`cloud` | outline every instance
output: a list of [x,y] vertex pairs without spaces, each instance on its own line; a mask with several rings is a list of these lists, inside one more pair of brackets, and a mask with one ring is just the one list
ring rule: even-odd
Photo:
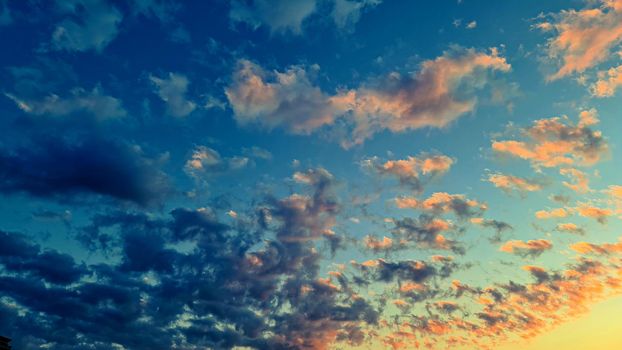
[[[435,59],[422,62],[418,72],[404,76],[398,73],[392,73],[385,77],[351,90],[342,90],[334,94],[324,92],[310,80],[308,68],[301,66],[291,66],[283,72],[269,72],[248,60],[241,60],[238,64],[231,83],[226,89],[226,94],[234,112],[235,119],[242,125],[254,124],[270,129],[281,127],[295,134],[308,134],[322,127],[334,124],[337,119],[344,119],[351,135],[341,143],[346,148],[363,142],[374,134],[384,130],[395,132],[425,128],[444,128],[463,115],[474,111],[477,105],[477,93],[492,82],[492,71],[508,72],[511,66],[494,49],[489,53],[479,52],[473,49],[454,49]],[[312,74],[319,70],[319,66],[310,66]]]
[[557,72],[549,76],[548,80],[555,80],[576,73],[581,73],[590,68],[609,59],[611,52],[622,42],[622,7],[618,0],[598,0],[589,2],[589,6],[579,10],[564,10],[550,16],[550,20],[539,23],[537,27],[554,35],[547,41],[547,51],[549,58],[561,61],[561,66]]
[[409,208],[422,210],[432,213],[436,215],[448,213],[453,213],[460,218],[467,218],[482,214],[483,211],[487,210],[486,204],[467,198],[463,195],[459,194],[451,194],[444,192],[436,192],[423,201],[418,201],[411,197],[400,197],[396,198],[396,204],[398,208]]
[[391,231],[401,244],[396,248],[403,248],[412,242],[417,247],[421,249],[426,249],[449,250],[457,254],[464,254],[465,250],[459,242],[448,238],[443,233],[453,229],[453,225],[446,221],[441,219],[426,215],[421,215],[418,219],[406,218],[396,220],[392,220],[395,226]]
[[364,0],[360,1],[350,0],[332,0],[325,3],[332,5],[329,12],[324,10],[324,4],[316,0],[305,0],[295,1],[279,0],[275,1],[259,0],[244,1],[240,0],[233,0],[229,14],[230,20],[234,23],[244,22],[254,29],[264,26],[269,27],[271,33],[287,33],[301,36],[305,22],[313,15],[318,15],[333,21],[337,28],[343,30],[351,27],[357,23],[363,10],[378,5],[383,0]]
[[40,137],[23,146],[10,148],[0,148],[0,192],[7,193],[23,192],[35,196],[45,198],[56,198],[84,194],[99,194],[144,205],[157,202],[170,192],[167,177],[159,168],[160,160],[147,158],[139,148],[97,138],[74,140],[52,137]]
[[361,164],[364,168],[372,170],[381,175],[391,176],[397,178],[401,184],[411,187],[414,191],[421,191],[426,183],[431,180],[448,172],[455,160],[445,155],[429,155],[423,154],[417,157],[410,156],[405,159],[391,160],[382,162],[376,157],[363,160]]
[[610,97],[614,95],[616,91],[622,84],[622,66],[616,66],[618,67],[611,68],[605,72],[598,72],[598,79],[595,83],[590,86],[590,90],[592,95],[599,98]]
[[573,223],[561,223],[556,226],[556,230],[560,232],[570,233],[582,235],[585,234],[585,230],[577,225]]
[[90,115],[99,120],[111,119],[125,117],[127,113],[119,99],[104,94],[98,85],[90,91],[80,88],[75,88],[71,90],[68,96],[64,97],[55,94],[51,94],[41,99],[22,99],[11,94],[4,94],[10,99],[25,113],[36,115],[41,115],[64,116],[78,114],[85,114]]
[[515,240],[509,241],[505,243],[500,247],[500,251],[507,253],[514,254],[524,257],[536,257],[540,255],[546,251],[551,249],[553,246],[551,241],[542,239],[535,240],[530,240],[526,241]]
[[622,253],[622,240],[617,243],[612,243],[594,244],[586,242],[579,242],[571,245],[570,248],[578,253],[583,254],[608,255],[618,253]]
[[589,183],[589,179],[585,173],[577,169],[573,168],[560,168],[560,174],[571,178],[574,180],[571,182],[563,181],[563,185],[572,190],[578,193],[584,194],[590,191]]
[[521,158],[529,161],[534,168],[579,165],[588,166],[597,163],[608,151],[608,145],[601,132],[592,130],[591,126],[599,122],[594,109],[580,112],[578,125],[574,125],[564,118],[556,117],[545,119],[536,120],[533,125],[522,130],[527,137],[525,141],[512,140],[492,142],[492,149],[499,154]]
[[189,82],[186,76],[175,73],[169,73],[167,78],[159,78],[152,75],[150,79],[153,84],[156,88],[156,92],[159,96],[166,104],[168,114],[175,117],[185,117],[194,111],[197,107],[196,103],[186,98]]
[[338,100],[350,113],[354,123],[352,144],[361,143],[375,133],[384,130],[395,132],[425,128],[444,128],[463,115],[474,111],[477,105],[476,92],[487,86],[492,80],[491,73],[495,71],[508,72],[511,67],[495,48],[488,53],[479,52],[473,49],[458,49],[453,51],[448,51],[435,59],[422,62],[418,72],[405,76],[394,72],[375,83],[342,93]]
[[3,245],[0,249],[0,263],[6,272],[15,273],[42,279],[49,283],[62,285],[66,285],[79,281],[82,277],[87,275],[88,272],[85,266],[76,264],[71,256],[66,254],[60,253],[54,250],[47,250],[43,251],[40,246],[29,242],[27,237],[22,234],[5,232],[0,230],[0,241]]
[[224,158],[215,150],[206,146],[197,146],[193,151],[191,157],[185,163],[184,169],[186,173],[194,177],[200,178],[206,176],[220,174],[233,170],[236,170],[244,168],[249,164],[249,158],[237,156]]
[[480,218],[471,218],[470,222],[474,224],[481,225],[482,227],[491,228],[495,230],[495,235],[488,240],[492,243],[501,243],[502,238],[502,234],[506,231],[510,231],[514,229],[512,225],[502,221],[492,219],[492,220],[488,219]]
[[122,21],[123,17],[122,13],[115,7],[102,0],[64,0],[57,3],[59,11],[67,17],[67,18],[57,24],[52,35],[51,47],[56,50],[79,51],[86,51],[93,50],[99,53],[118,35],[120,22]]
[[581,203],[576,209],[579,215],[585,217],[592,218],[596,219],[599,223],[603,224],[606,223],[608,217],[613,215],[613,210],[605,208],[601,208],[585,203]]
[[542,190],[542,184],[536,181],[524,178],[511,175],[507,175],[498,173],[493,173],[495,174],[490,174],[487,180],[492,183],[496,187],[501,189],[507,193],[511,193],[512,191],[516,191],[520,193],[539,191]]
[[558,208],[547,211],[548,210],[541,210],[536,212],[535,214],[536,218],[541,219],[560,218],[567,217],[569,214],[567,210],[563,208]]
[[[303,66],[292,66],[284,72],[269,72],[257,65],[247,60],[240,60],[234,74],[232,83],[226,89],[226,94],[234,112],[234,116],[237,122],[242,125],[257,125],[269,129],[277,127],[282,127],[295,134],[307,134],[322,126],[332,124],[338,111],[333,104],[330,97],[323,92],[311,82],[307,72]],[[312,70],[318,70],[316,65]]]

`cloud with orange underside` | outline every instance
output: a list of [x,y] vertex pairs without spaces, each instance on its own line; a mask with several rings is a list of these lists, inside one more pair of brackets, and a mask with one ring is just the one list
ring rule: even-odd
[[555,73],[548,76],[547,80],[555,80],[576,73],[581,73],[609,59],[613,50],[618,47],[622,41],[622,0],[598,0],[594,1],[587,1],[588,6],[579,10],[571,9],[550,15],[549,19],[535,25],[546,33],[551,33],[551,37],[547,42],[546,50],[549,58],[554,61],[559,61],[561,65]]
[[565,117],[558,117],[536,120],[531,127],[523,128],[522,132],[525,136],[525,140],[514,140],[492,141],[492,149],[497,154],[528,160],[535,169],[563,166],[567,167],[580,165],[585,166],[593,165],[601,160],[608,152],[608,145],[601,132],[592,130],[592,126],[599,122],[594,109],[579,113],[579,122],[575,125]]
[[511,193],[512,191],[516,191],[520,193],[539,191],[542,190],[543,186],[542,184],[536,181],[529,179],[511,175],[507,175],[498,173],[493,173],[495,174],[490,174],[487,180],[495,186],[495,187],[500,189],[507,193]]
[[512,240],[505,243],[501,246],[499,250],[506,253],[515,254],[524,257],[536,257],[540,255],[546,251],[552,249],[553,245],[550,240],[540,239],[523,241],[519,240]]

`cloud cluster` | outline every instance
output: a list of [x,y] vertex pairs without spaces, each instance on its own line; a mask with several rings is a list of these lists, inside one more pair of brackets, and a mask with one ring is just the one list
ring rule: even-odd
[[190,100],[186,96],[189,82],[186,76],[170,72],[166,78],[160,78],[151,75],[149,78],[155,87],[157,95],[166,103],[167,109],[167,113],[175,117],[185,117],[194,111],[197,107],[196,103]]
[[[348,276],[335,271],[326,279],[320,275],[318,240],[331,240],[334,218],[339,209],[332,194],[333,176],[324,169],[312,169],[304,173],[309,194],[297,194],[280,199],[270,198],[231,225],[220,221],[218,213],[210,208],[189,209],[179,208],[172,210],[169,217],[156,217],[142,213],[116,211],[95,215],[89,226],[79,229],[81,242],[96,252],[102,252],[98,242],[107,242],[114,259],[91,265],[77,264],[72,256],[42,249],[21,234],[0,232],[0,265],[4,271],[0,277],[0,320],[17,342],[15,346],[26,348],[52,342],[55,349],[90,348],[102,349],[112,343],[130,349],[149,349],[165,347],[225,349],[239,347],[266,349],[327,349],[330,344],[341,339],[356,340],[363,325],[377,323],[378,314],[374,307],[354,291]],[[416,278],[416,268],[409,273],[406,268],[394,270],[401,276]],[[388,263],[381,277],[388,280],[394,263]]]
[[[574,73],[581,73],[590,68],[609,59],[612,51],[619,47],[622,40],[622,3],[618,0],[598,0],[588,2],[589,6],[579,10],[570,9],[562,11],[556,14],[552,14],[550,19],[542,22],[537,25],[540,29],[553,34],[547,43],[547,50],[550,58],[561,61],[561,66],[556,73],[550,75],[547,79],[554,80],[567,76]],[[606,92],[607,89],[599,91]]]
[[399,132],[429,127],[444,128],[460,117],[475,110],[477,103],[477,92],[486,87],[493,79],[492,73],[496,71],[507,72],[511,66],[494,49],[487,53],[469,49],[456,49],[447,52],[435,59],[422,62],[418,72],[406,75],[395,73],[355,89],[340,91],[334,94],[323,91],[310,80],[309,75],[319,70],[319,66],[312,66],[310,71],[302,66],[292,66],[282,72],[266,70],[256,64],[242,59],[235,70],[231,84],[226,89],[226,94],[233,109],[236,120],[242,125],[255,124],[268,128],[282,127],[293,133],[307,134],[321,127],[332,124],[342,118],[351,129],[350,136],[341,143],[346,147],[361,143],[374,134],[384,130]]
[[599,122],[594,109],[580,112],[578,124],[574,125],[565,118],[555,117],[547,119],[536,120],[533,125],[522,130],[527,140],[522,141],[516,140],[492,141],[492,149],[500,155],[507,155],[528,160],[534,168],[582,165],[592,165],[598,162],[608,151],[608,145],[601,132],[593,130],[591,127]]

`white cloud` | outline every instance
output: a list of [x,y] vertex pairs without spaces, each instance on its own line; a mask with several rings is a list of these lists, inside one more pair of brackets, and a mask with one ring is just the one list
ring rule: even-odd
[[159,78],[154,76],[150,76],[150,79],[156,88],[156,92],[162,100],[166,103],[167,109],[167,113],[175,117],[185,117],[194,111],[197,107],[196,103],[186,98],[189,82],[186,76],[174,73],[169,73],[168,78]]
[[52,48],[57,50],[80,51],[94,50],[100,53],[118,34],[118,28],[123,17],[120,11],[115,7],[102,0],[70,0],[57,3],[61,11],[71,17],[78,17],[79,21],[73,18],[68,18],[57,24],[52,36]]

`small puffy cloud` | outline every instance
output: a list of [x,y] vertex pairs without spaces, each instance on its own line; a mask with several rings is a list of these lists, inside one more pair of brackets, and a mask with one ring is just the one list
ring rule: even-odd
[[571,233],[578,234],[582,235],[585,234],[585,230],[579,226],[573,223],[561,223],[556,226],[556,230],[560,232]]
[[197,107],[196,103],[186,98],[189,82],[186,76],[170,72],[166,78],[159,78],[154,76],[150,76],[150,80],[156,88],[156,92],[162,100],[166,103],[167,109],[167,113],[175,117],[185,117],[194,111]]
[[40,198],[63,199],[72,196],[79,196],[85,194],[98,194],[143,205],[159,203],[162,198],[171,192],[167,176],[159,169],[163,160],[147,158],[138,146],[127,145],[92,137],[91,139],[75,140],[52,137],[35,139],[22,147],[10,148],[0,147],[0,193],[26,193]]
[[232,0],[229,15],[230,19],[234,22],[245,22],[255,29],[263,25],[269,26],[272,32],[290,32],[299,35],[302,31],[302,21],[314,12],[317,5],[315,0],[290,1],[286,0],[269,1],[265,0],[254,0],[250,1]]
[[563,185],[572,190],[578,193],[584,194],[590,191],[588,175],[583,172],[577,169],[573,168],[560,168],[560,174],[571,178],[572,182],[563,181]]
[[536,212],[535,214],[536,218],[540,219],[561,218],[567,217],[569,214],[568,210],[564,208],[554,208],[556,209],[548,210],[541,210]]
[[622,86],[622,65],[620,66],[614,67],[604,72],[599,72],[598,79],[595,83],[591,85],[590,90],[593,96],[601,98],[613,96],[619,87]]
[[590,68],[609,59],[612,51],[622,42],[622,6],[618,0],[597,0],[588,2],[588,7],[578,10],[572,9],[559,12],[551,15],[549,20],[540,23],[536,26],[552,35],[547,44],[547,52],[550,59],[560,61],[561,65],[558,71],[548,77],[551,81],[576,73],[581,73]]
[[473,217],[487,210],[487,205],[472,199],[469,199],[465,196],[461,194],[451,194],[444,192],[436,192],[426,199],[420,202],[417,206],[418,209],[436,214],[442,214],[451,212],[460,218]]
[[249,162],[249,158],[236,156],[232,157],[222,157],[219,152],[211,148],[204,146],[197,146],[193,151],[190,157],[186,162],[184,168],[187,174],[198,178],[211,175],[220,174],[232,170],[242,169],[247,166]]
[[612,198],[618,200],[622,200],[622,186],[618,185],[610,185],[606,191]]
[[507,155],[528,160],[534,168],[579,165],[592,165],[598,162],[608,151],[608,145],[600,131],[591,130],[590,126],[599,122],[594,109],[582,112],[579,116],[579,123],[575,126],[564,117],[558,117],[536,120],[533,125],[522,130],[527,137],[524,141],[514,140],[492,141],[492,149],[500,155]]
[[51,47],[56,50],[79,51],[95,50],[96,52],[100,52],[118,35],[119,29],[119,25],[123,18],[122,13],[114,6],[103,0],[70,0],[58,2],[59,11],[68,17],[56,25],[52,35]]
[[373,169],[377,174],[391,176],[397,178],[402,185],[407,185],[418,191],[421,190],[425,182],[430,179],[444,174],[450,169],[454,162],[453,158],[443,155],[427,155],[423,154],[418,157],[410,156],[405,159],[389,160],[383,163],[376,158],[365,159],[361,164],[365,168]]
[[127,113],[119,99],[106,95],[102,91],[101,87],[96,87],[89,91],[81,88],[76,88],[71,90],[68,96],[63,97],[55,94],[51,94],[41,99],[22,99],[11,94],[4,94],[10,99],[23,111],[29,114],[38,115],[44,115],[63,116],[82,113],[94,116],[98,120],[112,119],[126,116]]
[[330,12],[324,11],[324,4],[317,0],[300,0],[296,1],[280,0],[273,1],[263,0],[253,0],[249,1],[239,0],[232,0],[229,15],[230,20],[234,23],[244,22],[254,29],[264,26],[269,27],[271,33],[286,33],[299,35],[303,33],[304,22],[314,15],[330,18],[338,29],[348,29],[358,21],[363,10],[378,5],[383,0],[331,0],[324,3],[332,5]]
[[586,254],[605,255],[617,253],[617,254],[622,253],[622,239],[617,243],[612,243],[594,244],[586,242],[579,242],[571,245],[570,248],[578,253],[582,254]]
[[579,215],[584,217],[596,219],[599,223],[603,224],[606,223],[608,217],[613,216],[613,211],[610,209],[597,207],[589,204],[581,203],[576,209]]
[[535,240],[530,240],[526,241],[516,240],[512,240],[505,243],[500,247],[500,251],[507,253],[514,254],[524,257],[536,257],[540,255],[546,251],[551,249],[553,246],[551,241],[543,239],[539,239]]
[[496,187],[501,189],[507,193],[511,193],[512,191],[516,191],[520,193],[539,191],[542,190],[542,184],[536,181],[516,176],[497,173],[493,173],[495,174],[490,174],[487,180],[492,183]]
[[343,90],[333,94],[323,91],[311,81],[309,72],[314,73],[320,67],[291,66],[284,71],[267,71],[256,64],[246,60],[239,61],[231,83],[225,91],[237,122],[242,125],[256,124],[269,129],[281,127],[295,134],[308,134],[324,126],[334,124],[337,119],[343,119],[350,135],[341,143],[345,148],[362,143],[374,134],[384,130],[395,132],[425,128],[444,128],[460,117],[475,110],[477,103],[477,92],[489,85],[495,71],[508,72],[511,65],[494,49],[487,53],[469,49],[454,49],[434,59],[422,62],[419,71],[405,76],[394,72],[383,78],[355,89]]
[[476,21],[472,21],[468,23],[465,27],[465,28],[470,29],[475,29],[477,27],[477,23]]
[[383,251],[387,251],[392,249],[394,245],[394,241],[390,238],[385,236],[381,239],[370,235],[368,235],[364,238],[363,243],[366,248],[371,250],[375,252]]

